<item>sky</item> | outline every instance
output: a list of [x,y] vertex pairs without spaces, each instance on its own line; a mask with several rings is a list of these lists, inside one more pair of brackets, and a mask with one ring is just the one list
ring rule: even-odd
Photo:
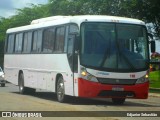
[[45,4],[49,1],[47,0],[0,0],[0,17],[4,17],[6,18],[16,14],[16,9],[20,9],[28,6],[31,4],[37,4],[35,5],[40,4]]
[[158,41],[156,41],[156,52],[160,53],[160,40]]

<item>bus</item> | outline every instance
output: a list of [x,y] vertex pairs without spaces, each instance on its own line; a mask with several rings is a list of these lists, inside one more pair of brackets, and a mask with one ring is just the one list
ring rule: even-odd
[[[14,84],[19,86],[19,90],[20,94],[34,93],[38,89],[42,89],[56,93],[57,99],[60,102],[65,102],[69,96],[88,98],[111,98],[114,104],[123,104],[126,98],[143,99],[148,99],[149,81],[148,77],[149,71],[149,43],[154,43],[149,41],[147,30],[144,22],[136,19],[112,16],[92,15],[81,15],[79,16],[55,16],[34,20],[29,25],[8,29],[6,33],[7,35],[5,45],[4,65],[5,77],[6,80]],[[152,50],[154,50],[154,46]]]

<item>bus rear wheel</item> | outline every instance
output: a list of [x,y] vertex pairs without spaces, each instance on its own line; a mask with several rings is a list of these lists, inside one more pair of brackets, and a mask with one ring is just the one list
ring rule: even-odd
[[60,76],[57,81],[56,88],[56,90],[57,100],[62,103],[65,102],[66,102],[67,98],[67,96],[65,94],[65,90],[64,81],[62,76]]
[[20,73],[19,80],[19,93],[22,94],[34,94],[36,90],[32,88],[28,88],[24,86],[24,77],[23,73]]
[[23,73],[20,73],[19,78],[19,93],[21,94],[25,94],[26,90],[26,88],[24,86],[24,78]]
[[125,98],[112,98],[112,102],[117,105],[121,105],[124,104],[125,100]]

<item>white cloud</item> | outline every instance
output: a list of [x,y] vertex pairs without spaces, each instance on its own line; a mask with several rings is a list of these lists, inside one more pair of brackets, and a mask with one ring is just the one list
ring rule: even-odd
[[13,15],[16,14],[16,9],[18,9],[21,8],[19,9],[29,6],[31,4],[45,4],[49,1],[47,0],[1,0],[0,3],[0,16],[4,17],[8,17]]

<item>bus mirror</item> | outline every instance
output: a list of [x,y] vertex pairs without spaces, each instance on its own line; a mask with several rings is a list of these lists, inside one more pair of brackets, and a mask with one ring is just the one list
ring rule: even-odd
[[153,41],[150,41],[151,47],[151,52],[154,53],[155,51],[155,41],[151,40]]
[[151,50],[151,52],[154,53],[155,51],[155,41],[153,39],[153,35],[150,33],[148,33],[148,37],[150,37],[151,41],[150,42],[151,46],[150,44]]

